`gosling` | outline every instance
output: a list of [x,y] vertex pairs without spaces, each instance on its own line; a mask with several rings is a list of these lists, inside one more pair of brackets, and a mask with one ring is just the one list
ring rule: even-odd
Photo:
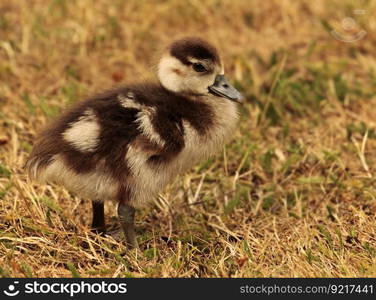
[[159,62],[157,75],[159,82],[144,82],[113,89],[75,104],[44,130],[37,139],[26,165],[29,175],[33,179],[61,184],[74,193],[92,200],[93,210],[92,228],[100,232],[105,232],[104,201],[111,200],[118,203],[117,214],[129,248],[138,248],[134,225],[135,207],[154,197],[179,174],[183,173],[201,160],[206,159],[222,147],[233,134],[238,120],[237,103],[242,100],[242,96],[225,78],[223,64],[216,48],[202,39],[190,37],[177,40],[167,47]]

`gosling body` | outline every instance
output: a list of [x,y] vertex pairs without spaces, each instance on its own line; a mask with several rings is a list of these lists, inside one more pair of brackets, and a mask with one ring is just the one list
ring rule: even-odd
[[204,41],[196,38],[188,38],[172,43],[160,61],[158,72],[159,82],[147,82],[125,86],[111,90],[75,104],[44,130],[37,139],[30,157],[26,165],[31,177],[37,180],[55,182],[80,195],[93,200],[93,227],[105,230],[103,207],[103,201],[110,200],[118,202],[119,221],[122,225],[128,244],[132,247],[138,247],[133,224],[135,206],[151,199],[157,194],[178,175],[183,173],[200,161],[207,158],[220,149],[233,134],[238,120],[237,105],[240,95],[223,77],[223,65],[215,48]]

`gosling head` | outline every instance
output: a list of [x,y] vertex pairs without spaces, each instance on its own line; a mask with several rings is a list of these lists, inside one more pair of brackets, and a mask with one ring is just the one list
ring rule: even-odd
[[158,71],[158,76],[161,83],[167,90],[177,93],[188,94],[192,94],[198,96],[206,96],[213,95],[239,102],[242,98],[241,94],[227,81],[224,75],[224,69],[223,64],[215,47],[201,39],[192,37],[178,40],[174,42],[169,46],[159,62]]

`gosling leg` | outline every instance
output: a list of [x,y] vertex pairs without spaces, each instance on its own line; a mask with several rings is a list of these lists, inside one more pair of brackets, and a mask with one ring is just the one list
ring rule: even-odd
[[102,202],[96,201],[92,201],[92,210],[93,214],[92,223],[92,231],[93,231],[99,234],[102,234],[106,232],[105,220],[104,213],[104,203]]
[[135,232],[134,221],[135,213],[135,209],[134,207],[127,204],[121,203],[119,203],[117,211],[118,213],[118,218],[124,233],[126,240],[127,245],[130,249],[134,248],[139,249],[138,245]]

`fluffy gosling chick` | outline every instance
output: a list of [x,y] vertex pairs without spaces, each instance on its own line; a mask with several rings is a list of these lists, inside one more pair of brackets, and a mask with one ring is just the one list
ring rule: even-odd
[[127,244],[131,247],[138,247],[134,226],[135,206],[152,198],[177,176],[185,171],[201,160],[206,159],[222,146],[233,133],[238,119],[237,103],[241,98],[240,93],[225,80],[224,67],[216,49],[206,41],[196,38],[185,38],[174,42],[167,48],[159,63],[157,83],[148,82],[125,86],[104,93],[78,103],[68,110],[42,132],[36,142],[26,165],[31,177],[39,180],[55,182],[64,185],[67,189],[93,200],[93,228],[104,232],[105,228],[103,200],[112,200],[118,203],[118,217],[125,235]]

